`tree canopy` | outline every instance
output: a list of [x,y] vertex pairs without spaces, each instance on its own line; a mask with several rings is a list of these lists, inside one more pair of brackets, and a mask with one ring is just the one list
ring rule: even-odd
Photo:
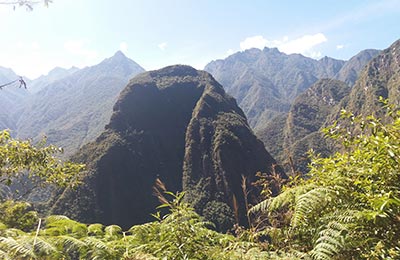
[[10,185],[16,177],[27,172],[29,177],[32,179],[41,181],[42,183],[53,184],[60,186],[75,185],[79,184],[79,175],[84,168],[84,164],[78,164],[69,162],[65,162],[55,156],[62,152],[62,148],[59,148],[52,145],[45,146],[45,141],[43,141],[36,146],[32,144],[30,140],[23,141],[12,138],[8,130],[4,130],[0,132],[0,183]]

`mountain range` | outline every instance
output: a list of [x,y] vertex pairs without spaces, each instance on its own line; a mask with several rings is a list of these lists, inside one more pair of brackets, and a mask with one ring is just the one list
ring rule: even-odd
[[[74,67],[68,70],[60,68],[53,69],[47,76],[43,76],[33,81],[27,82],[29,92],[13,88],[4,89],[11,93],[18,91],[23,93],[23,98],[18,100],[13,98],[13,105],[7,105],[8,108],[12,109],[12,113],[5,112],[4,114],[9,116],[8,121],[4,120],[3,128],[8,128],[12,130],[13,135],[24,139],[29,138],[36,141],[46,136],[47,142],[64,148],[65,156],[73,154],[84,144],[95,139],[101,132],[111,116],[112,108],[120,92],[132,77],[145,70],[139,65],[125,56],[122,52],[118,51],[115,55],[94,66],[78,69]],[[1,96],[6,98],[11,94]],[[11,75],[12,79],[17,76]]]
[[[223,60],[217,60],[210,63],[204,69],[211,73],[225,88],[227,92],[237,99],[239,105],[245,113],[256,134],[264,143],[273,156],[282,164],[288,163],[291,156],[299,157],[298,149],[293,148],[293,144],[306,152],[310,147],[301,145],[301,142],[296,145],[292,140],[299,137],[299,133],[291,135],[297,131],[293,129],[296,121],[312,120],[307,124],[313,125],[312,128],[320,129],[319,123],[310,118],[296,118],[294,111],[299,110],[302,98],[309,102],[308,98],[303,96],[310,94],[310,87],[318,92],[324,91],[325,87],[332,90],[331,84],[344,87],[345,84],[351,87],[369,61],[380,53],[380,51],[371,49],[362,51],[347,61],[336,60],[328,57],[316,60],[297,54],[286,55],[275,48],[264,48],[263,50],[252,49],[234,54]],[[325,108],[317,106],[314,110],[304,110],[305,113],[317,113],[317,117],[323,117]],[[306,163],[296,160],[296,164],[302,164],[298,168],[304,169]],[[337,97],[326,96],[327,102],[333,97],[334,102],[338,102]],[[344,84],[330,80],[341,80]],[[326,102],[322,100],[313,99],[319,102]],[[316,83],[324,79],[328,81]],[[305,156],[302,152],[300,158]],[[308,106],[313,104],[303,104]],[[296,130],[304,129],[301,127]],[[318,85],[312,88],[314,84]]]
[[262,50],[258,49],[252,49],[234,54],[223,60],[219,60],[213,61],[206,65],[205,70],[211,73],[225,88],[228,93],[235,97],[247,116],[251,125],[257,132],[263,128],[273,117],[279,114],[288,112],[292,102],[298,95],[302,93],[319,79],[326,78],[338,79],[352,85],[363,67],[375,56],[380,52],[377,50],[365,50],[353,57],[347,62],[326,57],[316,60],[297,54],[288,55],[279,51],[275,48],[270,49],[266,47]]

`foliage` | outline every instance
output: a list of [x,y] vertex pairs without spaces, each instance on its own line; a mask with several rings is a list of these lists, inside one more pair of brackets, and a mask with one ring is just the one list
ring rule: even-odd
[[15,178],[21,176],[26,171],[28,171],[28,176],[32,179],[40,179],[43,183],[54,184],[60,186],[65,186],[69,185],[74,186],[79,184],[78,174],[83,170],[84,166],[85,165],[68,162],[63,162],[55,157],[55,154],[62,152],[62,149],[52,146],[44,146],[44,141],[37,146],[32,145],[30,141],[22,141],[11,138],[10,133],[6,130],[4,130],[0,132],[0,182],[9,185],[12,183]]
[[[306,178],[295,185],[284,187],[282,193],[275,197],[267,199],[252,209],[252,212],[262,211],[268,213],[270,224],[275,217],[274,212],[285,207],[292,215],[287,226],[277,227],[269,227],[268,233],[272,238],[272,244],[288,249],[293,249],[303,252],[314,259],[398,259],[400,255],[399,235],[400,231],[400,181],[400,112],[384,100],[387,116],[381,120],[371,116],[364,118],[342,110],[341,120],[325,130],[326,134],[335,140],[340,141],[343,147],[343,152],[335,154],[325,159],[313,154],[310,172]],[[284,245],[277,243],[287,241]],[[279,237],[280,241],[273,240]]]
[[30,204],[26,202],[15,202],[10,200],[4,202],[0,204],[0,222],[7,226],[11,226],[22,230],[27,231],[33,228],[36,224],[38,220],[38,216],[37,212],[35,212]]
[[[38,232],[34,230],[24,232],[11,225],[0,225],[0,254],[3,259],[282,259],[295,259],[295,255],[291,254],[284,255],[265,251],[257,244],[236,238],[231,235],[218,233],[208,228],[211,224],[204,221],[187,203],[183,202],[184,193],[177,193],[165,192],[163,196],[165,203],[158,208],[168,208],[169,212],[163,216],[156,214],[156,221],[140,225],[134,226],[127,231],[123,231],[120,227],[115,225],[105,226],[101,224],[93,224],[87,225],[72,220],[64,216],[50,216],[46,218],[43,225],[38,224]],[[168,195],[172,200],[165,199]]]

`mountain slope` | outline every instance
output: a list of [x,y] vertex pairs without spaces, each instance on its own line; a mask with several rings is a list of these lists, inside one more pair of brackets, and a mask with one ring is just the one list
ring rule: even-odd
[[32,93],[36,93],[43,89],[49,85],[54,82],[70,75],[74,73],[80,69],[72,66],[70,69],[59,68],[61,67],[57,67],[53,69],[45,76],[40,76],[40,77],[36,79],[31,81],[29,84],[29,91]]
[[308,150],[313,149],[322,155],[328,155],[330,148],[319,130],[326,125],[326,121],[332,111],[338,111],[337,107],[341,105],[341,101],[350,94],[350,87],[345,83],[337,80],[327,79],[319,80],[303,93],[294,100],[288,113],[283,113],[277,116],[258,133],[266,147],[271,147],[271,153],[280,163],[285,164],[290,163],[290,157],[295,170],[299,171],[303,173],[307,172],[307,162],[308,164],[307,154]]
[[[363,115],[375,114],[379,117],[380,106],[378,100],[380,95],[398,105],[400,98],[398,87],[400,83],[400,70],[399,66],[400,58],[398,50],[400,44],[398,40],[389,48],[383,51],[367,50],[359,53],[346,63],[336,77],[342,77],[347,83],[335,80],[327,79],[320,80],[296,98],[291,107],[289,113],[273,120],[274,126],[268,125],[260,131],[259,135],[267,147],[280,147],[281,149],[271,149],[271,154],[281,162],[287,162],[289,157],[293,158],[295,169],[303,173],[307,172],[307,150],[312,149],[323,156],[327,156],[337,149],[331,146],[327,140],[322,137],[321,128],[332,124],[339,116],[341,108]],[[350,87],[355,77],[359,77],[352,88]]]
[[276,48],[270,49],[265,47],[262,51],[258,49],[252,49],[237,53],[230,56],[224,60],[213,61],[206,66],[205,70],[211,73],[226,89],[226,91],[237,99],[239,104],[247,116],[251,126],[257,131],[268,123],[276,115],[283,112],[288,112],[292,101],[301,93],[321,78],[332,78],[337,74],[345,62],[326,57],[318,61],[298,54],[287,55],[278,51]]
[[351,92],[348,103],[345,108],[357,114],[361,114],[365,115],[372,114],[376,114],[379,116],[378,112],[381,106],[378,101],[380,96],[389,99],[390,102],[397,105],[400,103],[400,91],[399,87],[400,83],[400,40],[395,42],[388,48],[384,50],[370,62],[360,75]]
[[72,153],[77,150],[80,146],[96,138],[101,132],[111,116],[112,107],[115,102],[120,91],[133,76],[144,71],[140,66],[123,55],[122,52],[117,52],[113,57],[106,59],[98,65],[82,69],[60,79],[53,81],[41,90],[30,97],[26,105],[18,122],[18,137],[23,138],[30,138],[37,139],[46,134],[49,143],[64,147],[67,155]]
[[348,60],[340,70],[336,76],[335,74],[335,78],[348,84],[351,86],[353,86],[358,78],[360,73],[368,63],[371,60],[379,54],[380,52],[379,50],[369,49],[362,51]]
[[[241,185],[241,175],[248,176],[250,182],[257,171],[270,172],[272,166],[275,162],[266,151],[262,143],[254,136],[247,123],[244,115],[233,98],[225,94],[223,87],[207,73],[187,66],[171,66],[160,70],[143,73],[132,79],[121,95],[114,107],[114,112],[106,129],[96,141],[85,146],[75,158],[88,164],[89,170],[82,187],[75,191],[66,189],[55,205],[52,211],[69,215],[84,221],[98,221],[109,224],[116,223],[125,227],[151,220],[150,215],[158,204],[157,200],[152,194],[152,188],[157,178],[161,179],[170,191],[179,191],[183,189],[187,195],[186,199],[194,204],[197,211],[204,214],[205,209],[219,212],[224,220],[233,219],[233,194],[238,199],[241,223],[245,219],[244,201]],[[232,223],[222,222],[216,224],[222,229]]]
[[288,155],[292,157],[296,170],[303,172],[307,172],[307,165],[309,161],[307,158],[307,152],[311,149],[323,156],[328,156],[331,152],[331,148],[324,138],[321,132],[321,128],[325,126],[327,118],[330,114],[340,103],[343,99],[349,95],[350,91],[350,87],[343,82],[330,79],[322,79],[317,82],[306,91],[295,99],[289,112],[286,124],[284,146],[289,151]]
[[[30,94],[27,90],[23,88],[19,88],[19,83],[17,82],[13,84],[0,89],[0,107],[1,105],[0,114],[0,130],[5,129],[15,130],[17,128],[16,124],[18,118],[20,114],[18,113],[19,109],[23,106],[26,98]],[[2,85],[14,81],[20,78],[10,69],[0,67],[0,85]]]

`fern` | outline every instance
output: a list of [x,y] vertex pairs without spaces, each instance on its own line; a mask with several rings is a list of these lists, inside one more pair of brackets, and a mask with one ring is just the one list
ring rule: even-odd
[[269,198],[257,204],[250,209],[250,213],[254,213],[258,212],[267,213],[271,211],[277,210],[282,208],[288,205],[294,205],[298,197],[313,188],[316,185],[311,183],[312,184],[301,186],[297,186],[292,188],[286,189],[286,190],[275,197]]
[[7,238],[3,237],[0,237],[0,247],[10,254],[12,256],[31,257],[29,258],[35,259],[36,257],[33,250],[32,244],[28,243],[27,242],[26,236],[21,236],[23,237],[19,237],[16,239],[11,237]]
[[319,187],[311,190],[299,196],[297,200],[292,219],[292,226],[295,227],[302,224],[306,224],[309,220],[319,216],[319,212],[326,207],[328,203],[334,199],[336,192],[330,188],[324,187]]

